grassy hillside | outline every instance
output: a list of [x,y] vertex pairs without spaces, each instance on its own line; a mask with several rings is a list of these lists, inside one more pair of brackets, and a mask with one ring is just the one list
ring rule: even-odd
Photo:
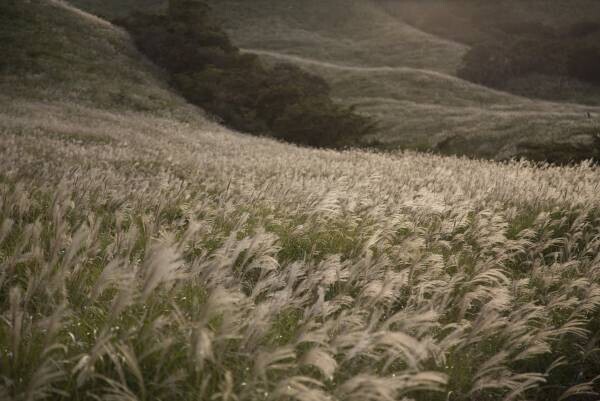
[[[567,34],[574,24],[600,21],[600,3],[593,0],[559,0],[551,1],[529,0],[525,1],[513,0],[490,1],[458,0],[448,1],[422,0],[379,0],[378,4],[384,7],[386,11],[417,28],[435,35],[467,45],[476,45],[484,43],[498,43],[501,36],[506,34],[500,28],[515,27],[517,32],[525,25],[543,27],[547,30],[558,32],[557,37],[566,40]],[[570,76],[555,76],[537,73],[520,78],[511,78],[502,84],[503,89],[524,96],[562,102],[584,103],[596,106],[600,105],[600,88],[596,85],[584,82]],[[570,48],[576,47],[575,39],[569,38],[569,46],[563,46],[562,53],[567,53]],[[510,45],[519,41],[514,36],[506,40]]]
[[556,0],[552,1],[540,0],[499,0],[491,2],[485,2],[473,0],[455,0],[447,1],[425,0],[377,0],[378,4],[384,6],[387,11],[416,27],[427,32],[465,44],[472,44],[481,37],[489,34],[485,22],[493,18],[493,23],[536,22],[558,28],[566,28],[578,22],[585,21],[597,21],[600,17],[600,3],[594,0]]
[[[599,114],[597,108],[536,101],[485,88],[436,71],[399,67],[383,67],[367,68],[328,63],[268,51],[250,50],[273,62],[283,60],[295,63],[326,78],[330,83],[339,99],[376,118],[380,123],[381,130],[375,138],[384,142],[391,148],[400,147],[439,151],[472,156],[503,159],[518,156],[526,156],[537,160],[569,158],[581,151],[589,156],[597,153],[593,136],[597,131]],[[586,116],[587,111],[594,115],[591,119]]]
[[126,33],[105,21],[80,11],[58,1],[32,1],[27,3],[16,0],[8,0],[0,4],[0,38],[2,57],[0,64],[0,96],[5,104],[20,99],[44,101],[68,101],[99,108],[125,110],[149,111],[166,114],[182,105],[181,100],[170,92],[158,71],[135,50]]
[[[443,71],[455,71],[466,46],[444,40],[415,29],[406,24],[399,25],[397,20],[388,16],[377,7],[372,7],[368,0],[349,3],[339,0],[324,1],[260,0],[245,2],[234,0],[210,1],[216,18],[228,28],[242,47],[260,47],[269,50],[285,50],[292,54],[308,56],[318,55],[320,60],[356,62],[367,65],[380,65],[385,62],[394,61],[418,68],[426,68]],[[149,4],[140,0],[128,0],[123,2],[92,0],[72,0],[73,4],[98,15],[115,18],[134,11],[153,11],[164,7],[166,0],[157,0]]]
[[[222,19],[237,43],[272,60],[288,60],[326,77],[333,86],[335,95],[347,104],[356,105],[359,111],[375,116],[382,121],[382,132],[378,139],[392,147],[426,149],[435,149],[443,152],[500,158],[523,156],[539,159],[547,158],[561,161],[572,157],[589,157],[595,154],[592,136],[599,124],[600,108],[564,103],[553,103],[529,100],[458,80],[453,76],[467,47],[417,30],[404,22],[380,3],[369,1],[288,2],[263,0],[256,2],[227,0],[211,2],[215,13]],[[593,118],[587,118],[588,111]]]
[[[383,154],[313,150],[234,133],[206,121],[165,89],[159,75],[136,55],[126,34],[110,25],[55,1],[3,2],[1,17],[10,12],[13,29],[1,31],[15,40],[1,42],[4,49],[28,61],[40,47],[48,52],[35,59],[35,72],[12,63],[3,66],[0,105],[0,400],[220,400],[375,401],[562,400],[591,399],[599,392],[600,266],[600,170],[588,164],[568,167],[535,166],[525,162],[506,164],[409,153]],[[115,83],[130,89],[126,103],[110,99]],[[151,107],[138,107],[152,96]]]
[[69,3],[74,5],[81,9],[93,14],[100,16],[108,20],[125,17],[135,11],[152,12],[160,12],[164,10],[168,1],[164,0],[72,0]]
[[455,71],[466,47],[450,41],[446,41],[413,28],[407,24],[403,24],[369,1],[358,1],[348,2],[341,0],[320,1],[316,0],[301,1],[285,0],[281,1],[261,0],[250,2],[234,0],[208,1],[213,7],[215,13],[222,21],[242,47],[259,48],[312,58],[324,61],[365,66],[369,67],[387,65],[394,66],[399,65],[451,73]]
[[[348,2],[339,0],[302,2],[262,0],[250,2],[237,0],[210,1],[215,17],[225,25],[237,45],[260,54],[268,61],[290,61],[325,77],[334,89],[334,95],[343,103],[356,106],[358,111],[377,118],[380,122],[380,134],[366,139],[379,141],[387,148],[433,150],[445,153],[502,159],[520,157],[561,162],[598,156],[600,152],[595,137],[599,125],[600,107],[532,100],[461,81],[454,76],[467,46],[426,33],[404,22],[403,17],[411,21],[409,4],[398,8],[390,7],[391,2],[360,1]],[[595,92],[569,83],[572,100],[596,98]],[[513,83],[522,88],[527,84],[547,93],[558,93],[544,76],[537,82]],[[101,5],[90,0],[82,4],[95,9]]]

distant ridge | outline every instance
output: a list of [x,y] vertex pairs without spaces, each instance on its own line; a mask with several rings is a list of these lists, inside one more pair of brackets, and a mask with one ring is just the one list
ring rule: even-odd
[[[535,100],[492,89],[456,78],[456,68],[467,47],[411,27],[377,3],[365,0],[350,3],[337,0],[319,3],[312,1],[295,4],[266,0],[250,3],[239,0],[211,1],[211,5],[240,47],[259,55],[269,62],[288,61],[326,78],[334,88],[334,95],[363,113],[376,117],[381,122],[382,132],[376,139],[390,149],[401,148],[439,151],[445,153],[501,159],[525,157],[537,160],[551,160],[559,163],[596,157],[600,151],[595,144],[599,122],[594,118],[587,118],[587,113],[593,116],[600,115],[600,107]],[[327,15],[344,15],[344,23],[340,25],[330,24]]]

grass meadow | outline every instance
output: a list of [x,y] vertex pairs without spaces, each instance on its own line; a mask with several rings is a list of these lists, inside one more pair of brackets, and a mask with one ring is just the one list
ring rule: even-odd
[[[166,90],[159,72],[142,63],[123,32],[57,2],[31,1],[38,18],[56,18],[62,28],[47,36],[46,49],[61,44],[80,51],[64,58],[74,72],[65,80],[57,57],[40,56],[35,71],[2,76],[0,102],[0,400],[52,400],[385,401],[562,401],[595,400],[600,389],[600,169],[589,163],[559,167],[522,161],[501,163],[408,152],[331,151],[304,148],[232,132],[211,121]],[[152,94],[150,104],[128,95],[117,107],[109,101],[120,78]],[[109,55],[115,48],[122,59],[112,67],[82,68],[92,54]],[[79,23],[91,29],[84,47],[80,42]],[[37,87],[44,76],[51,85]],[[109,56],[95,59],[110,64]]]
[[10,110],[1,114],[0,239],[0,351],[1,394],[8,399],[217,400],[533,400],[582,399],[581,395],[598,390],[600,302],[600,234],[598,218],[600,170],[587,164],[568,167],[536,166],[526,162],[497,163],[406,153],[384,155],[358,151],[337,152],[302,149],[269,140],[234,134],[206,121],[185,122],[133,112],[119,114],[68,103],[54,104],[16,104],[13,108],[32,112],[26,120]]

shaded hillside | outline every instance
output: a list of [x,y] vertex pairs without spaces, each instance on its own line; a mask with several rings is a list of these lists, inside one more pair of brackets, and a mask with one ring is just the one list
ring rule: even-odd
[[563,29],[582,21],[600,21],[600,3],[594,0],[501,0],[489,1],[467,0],[450,0],[446,1],[428,0],[374,0],[392,14],[420,29],[440,37],[466,44],[471,45],[492,35],[494,27],[501,25],[528,22],[551,26],[557,29]]
[[246,133],[271,136],[294,143],[318,147],[335,147],[354,146],[365,134],[374,133],[374,122],[348,108],[335,103],[331,98],[331,88],[321,77],[308,73],[289,63],[279,63],[272,67],[265,66],[256,56],[242,52],[236,47],[216,21],[208,7],[203,3],[184,0],[171,0],[166,14],[149,14],[137,13],[116,22],[126,28],[141,51],[169,74],[169,83],[190,102],[217,116],[224,125]]
[[184,104],[179,97],[173,94],[163,80],[160,72],[137,51],[126,33],[105,21],[75,9],[61,2],[35,0],[26,3],[18,0],[8,0],[0,4],[0,44],[3,56],[0,62],[0,96],[6,101],[20,98],[43,101],[75,101],[79,104],[108,109],[148,111],[167,114]]
[[[453,77],[431,71],[400,67],[366,68],[329,63],[271,52],[257,51],[263,58],[293,62],[321,75],[329,81],[336,95],[363,112],[376,118],[380,123],[382,131],[377,138],[392,148],[396,146],[500,159],[521,155],[538,160],[552,159],[556,161],[564,161],[580,152],[585,155],[596,157],[598,112],[593,108],[573,105],[565,110],[564,105],[530,100],[485,88]],[[594,113],[592,118],[587,117],[587,112]]]
[[[333,94],[346,104],[357,107],[357,111],[378,119],[382,129],[379,136],[367,139],[379,141],[387,148],[408,148],[504,159],[523,156],[539,160],[565,161],[596,157],[595,136],[600,108],[565,103],[559,104],[530,100],[459,80],[454,76],[468,47],[421,31],[404,22],[398,14],[380,2],[366,0],[348,3],[340,0],[303,2],[262,0],[250,2],[237,0],[210,1],[214,13],[232,36],[235,44],[261,54],[266,61],[289,61],[325,77],[333,88]],[[577,97],[587,92],[576,90]]]
[[447,1],[379,0],[380,4],[391,14],[420,29],[442,37],[472,46],[472,50],[466,56],[461,75],[470,80],[528,97],[558,101],[600,105],[600,87],[597,83],[600,78],[596,72],[600,66],[600,3],[592,0],[521,1],[507,0],[496,1],[454,0]]
[[222,20],[241,47],[260,48],[314,58],[320,60],[367,66],[396,65],[429,69],[442,72],[453,73],[459,65],[465,46],[430,35],[399,22],[379,7],[374,6],[369,0],[354,1],[334,0],[323,1],[315,0],[300,1],[288,0],[277,1],[269,0],[260,0],[249,2],[237,0],[209,1],[215,12]]
[[116,18],[122,18],[127,16],[134,12],[143,12],[147,13],[165,11],[168,0],[72,0],[68,2],[81,9],[110,21]]
[[[595,137],[600,109],[572,104],[557,104],[527,99],[466,82],[454,76],[467,47],[423,32],[411,27],[378,3],[370,1],[346,2],[335,0],[327,2],[278,2],[263,0],[259,3],[234,0],[210,2],[237,44],[261,55],[267,60],[287,60],[325,77],[334,89],[334,94],[347,104],[358,106],[356,110],[375,117],[381,122],[383,130],[378,139],[388,147],[409,148],[496,158],[525,157],[562,161],[596,156]],[[331,15],[342,15],[338,23],[332,22]]]

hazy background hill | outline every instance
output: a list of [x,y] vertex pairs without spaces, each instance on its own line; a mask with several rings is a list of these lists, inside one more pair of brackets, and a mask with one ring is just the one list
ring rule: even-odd
[[[523,156],[539,160],[565,161],[596,156],[598,146],[593,136],[598,130],[599,107],[579,104],[569,97],[551,102],[495,90],[457,78],[457,72],[469,47],[468,43],[440,28],[432,28],[445,25],[429,15],[438,14],[437,2],[310,0],[300,2],[284,0],[209,0],[214,15],[227,29],[236,45],[261,55],[267,62],[285,60],[324,77],[333,86],[333,95],[345,104],[355,106],[359,112],[376,117],[380,122],[380,132],[375,139],[388,148],[408,148],[502,159]],[[158,2],[104,2],[89,0],[75,0],[76,4],[109,17],[122,15],[132,10],[160,9]],[[521,9],[533,18],[558,20],[567,2],[557,1],[564,6],[552,8],[531,0]],[[495,12],[510,18],[514,3],[501,2]],[[588,86],[576,94],[589,93],[588,99],[594,99],[595,91]],[[514,85],[531,85],[531,79]],[[443,2],[459,6],[462,2]],[[579,10],[591,2],[582,2]],[[476,27],[465,25],[467,31]],[[459,24],[454,20],[449,20],[449,24]]]
[[[552,64],[557,58],[566,57],[584,42],[595,48],[596,70],[600,62],[600,50],[596,47],[600,41],[600,3],[592,0],[556,1],[546,1],[532,0],[526,1],[504,0],[489,2],[484,1],[454,0],[450,1],[378,0],[380,4],[390,13],[418,28],[441,37],[471,46],[480,46],[484,44],[501,44],[514,47],[520,47],[519,51],[530,53],[529,63],[537,59],[540,64]],[[566,101],[596,105],[600,104],[600,87],[568,75],[568,71],[553,70],[546,67],[535,73],[520,74],[515,77],[506,77],[499,86],[513,93],[556,101]]]
[[376,0],[389,12],[401,18],[408,23],[433,34],[467,44],[473,44],[478,37],[486,35],[491,25],[505,22],[524,21],[535,22],[557,27],[567,27],[581,21],[597,21],[600,16],[600,3],[594,0],[557,0],[553,1],[539,0],[497,0],[493,1],[459,0],[440,1],[430,0]]

